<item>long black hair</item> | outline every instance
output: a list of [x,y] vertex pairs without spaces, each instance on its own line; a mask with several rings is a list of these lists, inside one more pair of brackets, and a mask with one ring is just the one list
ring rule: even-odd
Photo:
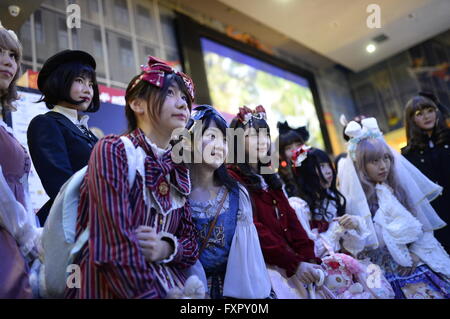
[[279,132],[279,138],[280,160],[286,160],[284,153],[286,147],[294,143],[305,144],[309,138],[310,135],[308,131],[305,126],[300,127],[295,129],[289,126],[286,120],[284,123],[280,122],[277,123],[277,127]]
[[[321,215],[325,220],[329,220],[332,217],[325,207],[323,207],[323,202],[326,200],[334,202],[337,209],[337,215],[340,216],[345,214],[346,199],[337,189],[336,184],[336,172],[328,154],[321,150],[316,148],[312,148],[308,151],[306,159],[301,164],[301,166],[293,168],[295,178],[299,192],[298,196],[305,200],[308,203],[313,219],[315,214]],[[328,190],[321,186],[321,182],[326,182],[319,166],[324,163],[329,164],[333,172],[333,179],[330,188]]]
[[284,123],[278,122],[277,126],[279,133],[278,141],[279,151],[279,160],[280,164],[278,172],[281,178],[284,183],[284,188],[288,196],[288,197],[295,196],[298,192],[297,186],[295,181],[291,167],[291,162],[290,158],[286,158],[285,152],[287,147],[292,144],[297,143],[301,145],[305,144],[309,137],[309,133],[305,127],[300,127],[296,129],[291,128],[286,121]]
[[[206,105],[201,105],[196,107],[193,115],[195,119],[191,118],[188,122],[186,128],[190,131],[195,124],[195,120],[201,120],[202,128],[201,133],[202,131],[202,137],[204,133],[210,126],[214,122],[225,138],[227,135],[227,130],[228,126],[226,122],[222,117],[212,106]],[[213,176],[214,180],[218,185],[223,186],[227,188],[229,192],[238,192],[238,186],[237,181],[230,176],[227,170],[225,162],[220,167],[215,170]],[[193,131],[190,135],[191,139],[191,145],[195,144]],[[195,112],[202,112],[201,116],[195,118]],[[191,161],[194,155],[192,152],[191,157]]]
[[[234,158],[229,168],[237,172],[241,176],[242,176],[247,188],[252,191],[262,189],[262,184],[259,176],[252,168],[249,164],[249,157],[247,153],[245,156],[245,163],[240,163],[237,159],[238,155],[238,151],[244,149],[245,140],[239,140],[237,135],[234,135],[233,148],[234,146]],[[245,129],[251,127],[255,129],[257,133],[262,129],[266,129],[269,135],[270,140],[270,129],[267,122],[261,118],[253,118],[245,124],[237,117],[235,117],[230,124],[230,128],[236,129],[239,128]],[[263,174],[261,175],[270,189],[276,190],[282,188],[282,183],[278,174],[275,173],[271,174]],[[258,161],[258,169],[264,166],[270,166],[271,163],[264,164]],[[271,156],[271,150],[269,146],[267,155]]]

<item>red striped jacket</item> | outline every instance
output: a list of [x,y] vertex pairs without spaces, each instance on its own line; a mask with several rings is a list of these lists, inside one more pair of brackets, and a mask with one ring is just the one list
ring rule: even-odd
[[[160,164],[143,132],[138,128],[128,136],[136,146],[142,147],[147,156],[145,164],[146,175],[145,181],[138,172],[131,188],[128,181],[128,167],[125,147],[119,136],[108,136],[99,141],[94,148],[89,161],[87,174],[81,187],[77,221],[77,236],[88,226],[90,231],[89,241],[75,260],[81,271],[81,288],[66,288],[66,298],[163,298],[171,287],[183,285],[185,280],[182,269],[194,264],[198,257],[198,251],[195,227],[191,219],[191,213],[186,196],[190,190],[188,169],[179,167],[178,174],[172,174],[175,170],[170,166],[170,173],[157,179],[151,175],[159,172]],[[166,237],[173,240],[175,248],[174,254],[167,260],[157,263],[147,263],[139,247],[134,231],[141,225],[154,227]],[[143,184],[147,186],[150,199],[149,206],[144,200]],[[170,188],[157,186],[150,189],[149,185],[154,184],[157,180]]]

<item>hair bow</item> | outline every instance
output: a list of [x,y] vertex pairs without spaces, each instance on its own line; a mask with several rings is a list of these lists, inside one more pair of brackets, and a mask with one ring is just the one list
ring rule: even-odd
[[194,84],[192,80],[189,76],[182,72],[177,71],[172,67],[165,61],[152,56],[148,56],[148,61],[147,65],[141,65],[141,69],[143,73],[135,82],[132,87],[133,88],[142,80],[160,88],[164,86],[165,75],[173,73],[180,76],[183,80],[188,90],[190,96],[192,100],[194,100],[195,94],[195,89]]
[[267,119],[266,115],[266,111],[262,105],[260,105],[255,108],[255,110],[252,110],[246,106],[240,107],[237,116],[238,119],[245,125],[254,118],[266,120]]
[[214,114],[215,115],[221,120],[226,123],[226,121],[220,113],[215,109],[212,106],[208,105],[204,104],[206,105],[201,105],[195,108],[191,117],[194,120],[201,120],[207,115],[210,113]]
[[311,148],[310,146],[302,145],[302,146],[293,151],[292,160],[294,167],[300,167],[302,163],[307,157],[307,155],[309,151]]
[[361,120],[361,125],[354,121],[350,121],[347,126],[344,133],[350,137],[348,144],[348,152],[353,160],[357,159],[356,158],[356,148],[358,143],[363,140],[369,138],[382,138],[383,136],[378,126],[377,120],[372,117]]

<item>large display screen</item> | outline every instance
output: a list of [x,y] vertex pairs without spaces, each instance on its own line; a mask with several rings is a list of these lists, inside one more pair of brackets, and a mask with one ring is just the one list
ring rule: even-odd
[[311,90],[306,79],[296,74],[287,71],[223,45],[205,38],[201,38],[202,47],[209,91],[213,106],[223,113],[228,119],[238,112],[239,107],[246,105],[252,109],[261,104],[265,107],[272,138],[274,139],[278,136],[277,121],[287,121],[291,127],[307,126],[311,137],[307,144],[324,149],[324,142]]

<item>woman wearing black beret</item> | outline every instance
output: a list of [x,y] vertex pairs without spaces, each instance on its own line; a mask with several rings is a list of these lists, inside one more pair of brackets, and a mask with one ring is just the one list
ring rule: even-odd
[[93,147],[98,140],[87,127],[88,115],[81,116],[80,112],[96,112],[100,105],[98,88],[95,71],[96,63],[93,57],[88,53],[81,51],[64,50],[49,58],[44,64],[38,76],[38,88],[42,93],[42,97],[39,102],[43,101],[51,111],[45,114],[36,116],[30,123],[27,133],[29,150],[34,165],[46,192],[50,199],[37,213],[42,226],[44,224],[52,203],[61,187],[74,173],[86,165]]

